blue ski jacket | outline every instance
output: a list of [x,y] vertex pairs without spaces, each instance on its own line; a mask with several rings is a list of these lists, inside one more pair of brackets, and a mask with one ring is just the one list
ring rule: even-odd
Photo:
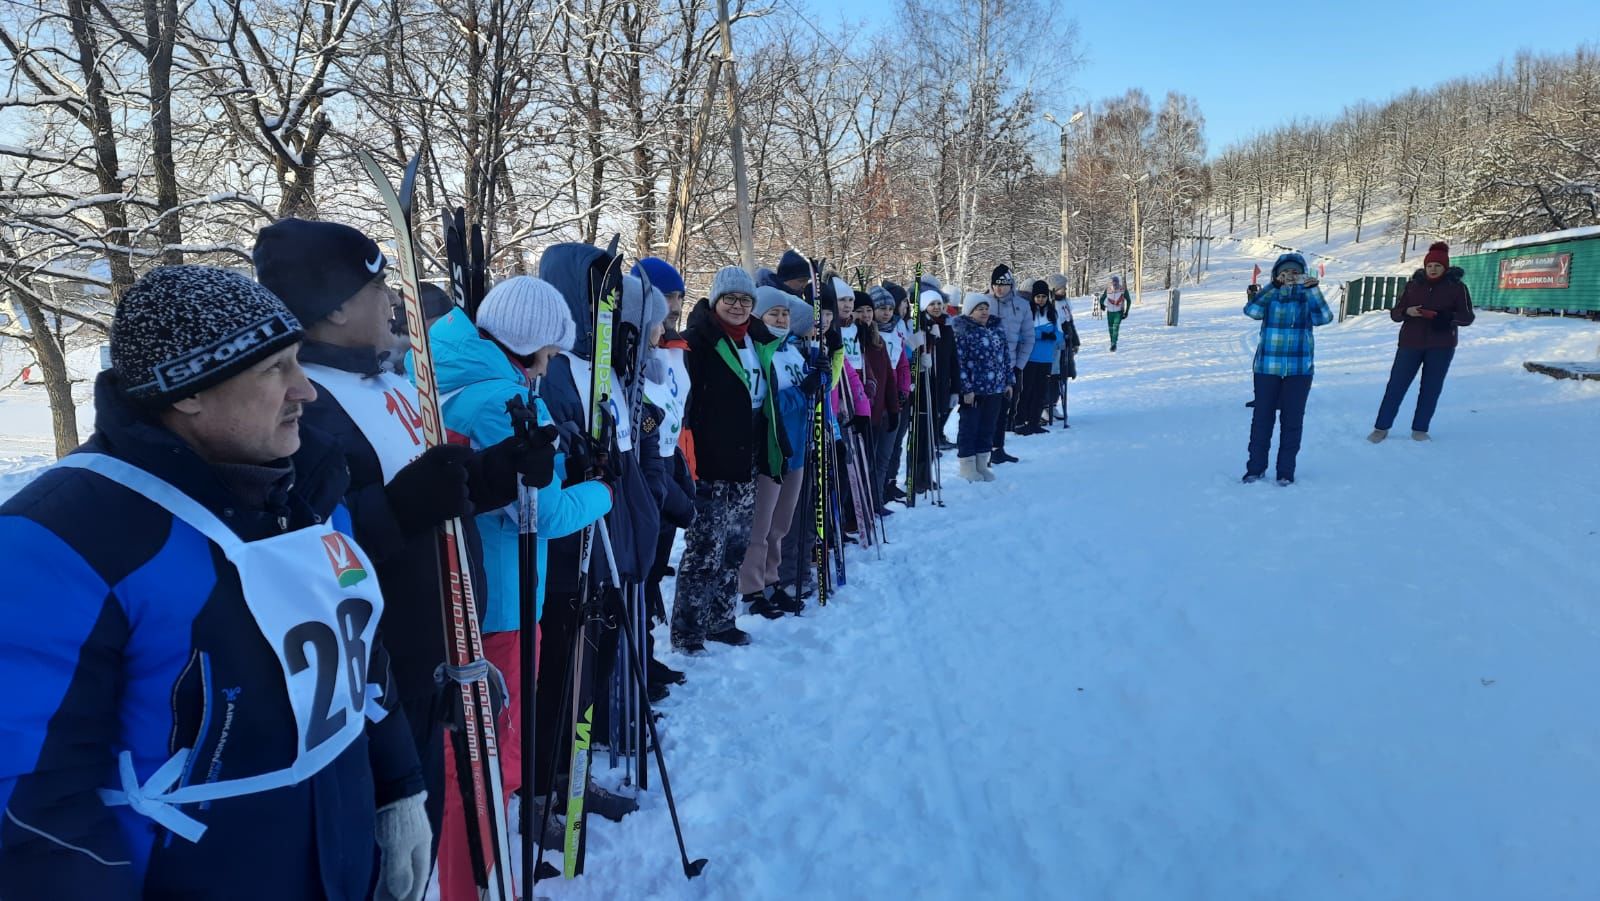
[[1014,382],[1015,376],[1010,349],[1007,343],[1007,331],[1000,318],[992,315],[984,326],[970,317],[963,315],[955,320],[953,327],[956,337],[959,374],[957,392],[961,394],[992,395],[1002,394]]
[[[443,401],[444,424],[451,433],[466,437],[474,448],[488,447],[513,435],[505,403],[512,398],[529,398],[530,387],[522,370],[510,361],[497,345],[482,338],[463,311],[456,309],[428,329],[436,376]],[[477,515],[476,522],[482,538],[488,585],[482,628],[487,632],[513,631],[520,628],[519,514],[516,504]],[[576,533],[611,510],[612,498],[604,483],[584,482],[563,489],[559,477],[537,492],[536,530],[537,611],[542,615],[549,541]],[[534,403],[541,425],[551,421],[543,401],[534,396]],[[554,464],[557,474],[565,472],[565,454],[558,454]]]
[[[7,587],[0,599],[0,736],[0,896],[9,899],[360,899],[368,896],[374,867],[376,805],[422,790],[420,771],[405,716],[394,709],[323,769],[296,785],[181,808],[207,828],[197,843],[176,836],[126,806],[107,807],[96,790],[116,787],[117,753],[128,751],[141,784],[183,747],[195,749],[179,784],[268,773],[294,762],[299,736],[280,664],[245,603],[236,569],[201,533],[142,496],[86,470],[48,469],[0,508],[0,545],[8,548]],[[106,371],[95,384],[96,432],[83,449],[123,459],[176,486],[250,541],[329,520],[347,534],[352,525],[341,499],[349,482],[342,452],[322,435],[302,425],[303,453],[260,508],[244,503],[187,444],[133,406]],[[396,702],[382,647],[373,647],[368,679],[384,685],[384,704]]]

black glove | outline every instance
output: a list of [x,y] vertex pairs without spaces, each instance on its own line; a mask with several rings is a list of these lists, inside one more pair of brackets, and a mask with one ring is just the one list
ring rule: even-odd
[[857,415],[850,420],[850,425],[859,434],[865,435],[871,427],[871,422],[870,417],[863,415]]
[[493,510],[510,503],[517,498],[517,480],[520,475],[522,484],[537,489],[549,485],[554,475],[555,438],[559,432],[552,426],[544,426],[513,436],[480,452],[469,465],[470,481],[470,494],[474,507],[480,510]]
[[888,433],[893,433],[898,429],[899,421],[899,414],[894,411],[887,411],[884,416],[884,431]]
[[1454,310],[1444,310],[1437,313],[1430,323],[1432,330],[1442,332],[1448,332],[1452,326],[1455,315]]
[[449,519],[470,515],[474,509],[468,488],[469,463],[475,455],[471,448],[460,445],[442,445],[428,449],[419,458],[400,470],[384,489],[386,497],[402,532],[411,535],[432,528]]
[[802,379],[799,386],[803,393],[810,395],[818,391],[821,386],[824,372],[820,369],[811,369]]
[[563,487],[568,488],[587,480],[591,466],[586,447],[575,446],[566,453],[564,464]]
[[908,405],[910,400],[910,392],[900,392],[899,397],[899,401],[902,408]]

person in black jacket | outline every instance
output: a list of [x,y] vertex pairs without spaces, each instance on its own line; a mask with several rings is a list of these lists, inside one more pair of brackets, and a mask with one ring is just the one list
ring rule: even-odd
[[[563,685],[576,686],[568,678],[584,600],[600,603],[607,625],[600,638],[595,679],[596,723],[608,716],[604,695],[614,661],[616,625],[623,611],[622,589],[647,583],[659,533],[660,507],[652,488],[665,464],[659,459],[658,433],[634,429],[630,384],[638,365],[628,361],[641,350],[652,318],[647,314],[641,331],[642,280],[620,274],[610,253],[586,243],[562,243],[547,248],[540,258],[539,277],[557,288],[566,300],[575,325],[574,350],[553,356],[539,389],[568,455],[568,482],[599,475],[613,490],[614,503],[606,519],[619,585],[612,584],[611,566],[597,540],[590,564],[591,596],[580,598],[580,536],[552,540],[548,546],[545,607],[542,613],[536,735],[570,734],[572,695],[562,696]],[[595,338],[589,301],[616,291],[624,305],[613,315],[613,392],[602,413],[609,424],[606,446],[598,446],[590,437],[589,418]],[[541,739],[536,745],[536,798],[565,791],[566,781],[559,776],[570,768],[570,741],[548,742]],[[591,783],[586,790],[584,809],[615,821],[637,809],[637,802]],[[558,775],[553,785],[545,782],[552,771]],[[554,770],[548,755],[556,753]]]
[[677,580],[671,627],[673,647],[690,654],[701,651],[706,639],[739,646],[750,640],[735,624],[737,568],[744,557],[754,514],[755,476],[758,471],[776,480],[783,479],[783,461],[790,453],[772,391],[772,358],[780,343],[753,314],[756,287],[749,274],[736,267],[725,267],[714,276],[710,302],[703,315],[693,315],[685,336],[689,349],[685,359],[691,386],[685,423],[692,436],[697,481],[695,519],[686,534]]
[[95,435],[0,507],[0,541],[8,548],[7,591],[0,595],[0,672],[11,687],[0,706],[6,734],[0,765],[0,898],[364,899],[373,891],[376,846],[380,895],[417,900],[426,887],[429,834],[417,761],[376,628],[385,603],[342,501],[349,477],[341,450],[300,418],[316,393],[295,360],[302,327],[280,300],[242,275],[206,266],[168,266],[145,275],[120,298],[110,334],[112,365],[95,382]]
[[943,425],[948,419],[954,374],[957,370],[955,335],[946,318],[945,299],[940,291],[925,288],[920,297],[923,310],[920,320],[922,338],[918,352],[922,355],[917,376],[921,383],[918,389],[919,409],[915,411],[917,434],[915,445],[920,455],[915,490],[921,493],[935,487],[932,476],[934,455],[944,449]]
[[[382,625],[428,787],[428,812],[436,847],[444,802],[444,730],[460,694],[440,691],[434,676],[446,659],[447,628],[438,526],[458,517],[469,547],[469,576],[477,592],[480,618],[487,601],[480,537],[471,512],[498,508],[513,501],[519,474],[540,488],[552,479],[553,449],[516,437],[477,453],[463,446],[441,446],[426,452],[417,390],[407,379],[381,368],[381,356],[390,349],[395,294],[385,281],[387,261],[374,240],[344,224],[289,218],[262,229],[253,252],[258,282],[278,296],[307,329],[299,358],[318,395],[303,411],[306,423],[336,438],[351,472],[350,503],[358,542],[372,554],[389,606]],[[465,735],[455,731],[457,759],[464,759]]]

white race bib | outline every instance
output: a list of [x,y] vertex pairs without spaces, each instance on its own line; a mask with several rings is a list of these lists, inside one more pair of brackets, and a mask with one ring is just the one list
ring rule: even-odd
[[370,377],[318,364],[303,364],[303,369],[319,390],[331,394],[373,448],[378,458],[386,485],[404,466],[418,458],[426,448],[416,388],[406,379],[387,372]]
[[738,349],[738,356],[745,371],[749,388],[752,409],[759,409],[765,400],[768,389],[764,373],[761,367],[758,353],[752,340],[747,335]]
[[135,466],[112,457],[85,453],[67,456],[56,465],[90,470],[151,500],[219,546],[237,571],[246,605],[280,665],[297,729],[296,756],[292,766],[271,772],[180,786],[192,748],[183,749],[140,785],[127,750],[119,755],[120,789],[100,791],[107,805],[126,804],[190,841],[198,841],[206,827],[173,806],[255,794],[302,782],[328,765],[362,734],[367,719],[380,720],[385,714],[376,702],[382,690],[367,680],[371,648],[384,605],[374,567],[354,540],[325,523],[257,541],[245,542],[203,506],[173,486]]
[[[623,452],[631,451],[633,447],[631,432],[631,411],[621,398],[622,382],[612,371],[612,392],[606,403],[615,423],[618,449]],[[569,352],[563,352],[570,362],[572,375],[585,411],[590,408],[591,376],[591,368],[589,362]]]
[[798,386],[803,380],[805,373],[805,358],[795,345],[787,342],[773,357],[774,385],[779,392]]
[[648,400],[662,410],[663,417],[660,426],[660,455],[667,458],[674,454],[682,431],[684,413],[689,392],[689,378],[682,350],[677,348],[656,348],[666,364],[664,382],[645,381],[645,394]]
[[847,361],[858,374],[864,370],[864,356],[861,346],[858,325],[852,324],[841,328],[841,332],[843,352]]
[[904,346],[904,339],[893,329],[886,332],[879,330],[886,344],[890,368],[892,370],[898,366]]

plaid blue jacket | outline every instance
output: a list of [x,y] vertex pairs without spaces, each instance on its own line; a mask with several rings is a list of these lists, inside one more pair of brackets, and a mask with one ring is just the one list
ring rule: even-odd
[[1262,322],[1259,340],[1253,363],[1254,373],[1276,376],[1312,375],[1314,368],[1314,342],[1312,328],[1330,323],[1334,317],[1319,288],[1311,287],[1273,285],[1261,291],[1244,308],[1245,315]]

